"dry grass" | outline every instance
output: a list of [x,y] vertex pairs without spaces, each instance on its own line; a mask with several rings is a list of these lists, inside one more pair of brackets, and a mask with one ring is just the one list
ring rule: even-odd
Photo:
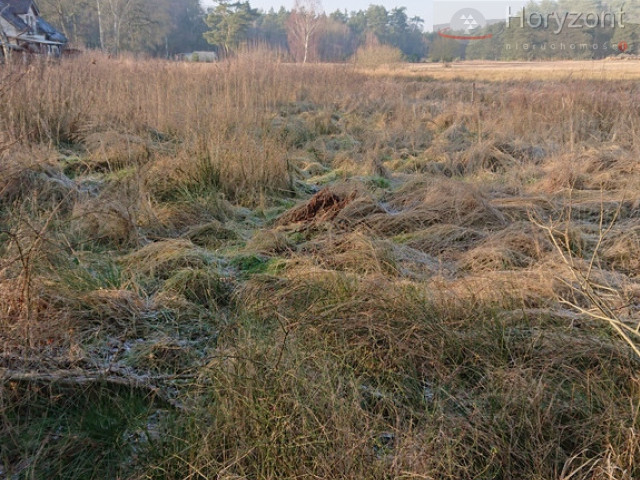
[[640,78],[640,68],[637,60],[619,61],[610,59],[597,61],[558,61],[524,62],[500,62],[480,61],[456,62],[447,64],[447,68],[443,68],[443,64],[435,64],[412,65],[386,70],[375,69],[366,73],[381,76],[394,75],[411,78],[430,78],[440,80],[448,80],[459,79],[485,81],[513,81],[550,80],[561,81],[577,79],[582,80],[614,81],[623,80],[631,81]]
[[0,477],[33,478],[367,478],[629,480],[640,477],[639,359],[615,328],[636,327],[639,301],[640,205],[638,94],[635,63],[417,66],[359,72],[348,66],[281,64],[269,53],[257,50],[217,64],[188,64],[86,56],[51,64],[7,65],[0,70],[0,446]]
[[488,199],[476,186],[443,178],[434,179],[426,177],[408,183],[390,196],[386,213],[370,216],[370,224],[375,230],[385,234],[395,234],[408,233],[437,224],[450,223],[458,226],[471,228],[475,226],[496,227],[504,224],[505,220],[500,212],[489,204]]

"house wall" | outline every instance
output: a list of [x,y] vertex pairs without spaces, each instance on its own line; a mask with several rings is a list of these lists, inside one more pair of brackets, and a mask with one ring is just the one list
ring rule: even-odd
[[17,30],[14,26],[5,20],[4,18],[0,17],[0,26],[8,37],[13,37],[17,36],[19,32]]
[[33,29],[35,29],[35,24],[37,16],[36,12],[32,5],[27,13],[28,14],[20,15],[18,16]]
[[[37,24],[39,15],[37,8],[32,5],[26,13],[17,16],[27,25],[22,25],[22,30],[20,27],[16,27],[5,18],[0,17],[0,26],[7,37],[10,43],[19,46],[32,53],[36,53],[55,56],[60,56],[62,49],[60,44],[55,42],[49,41],[46,33],[40,34],[34,33],[38,31]],[[31,28],[26,28],[28,24]]]

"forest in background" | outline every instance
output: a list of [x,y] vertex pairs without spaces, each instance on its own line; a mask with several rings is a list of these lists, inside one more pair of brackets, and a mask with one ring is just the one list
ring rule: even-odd
[[57,26],[76,47],[99,49],[115,55],[124,51],[169,58],[178,54],[200,50],[215,50],[224,55],[233,54],[241,45],[264,45],[278,50],[296,62],[338,62],[353,59],[359,49],[376,51],[377,59],[391,61],[450,61],[458,59],[515,60],[575,59],[598,59],[620,54],[615,46],[623,41],[627,46],[626,53],[636,54],[640,45],[640,4],[625,5],[622,0],[546,0],[528,5],[527,10],[543,13],[556,12],[600,12],[625,10],[625,26],[588,28],[581,19],[577,24],[583,28],[564,28],[557,34],[555,25],[537,28],[521,27],[519,19],[514,19],[509,29],[504,22],[492,23],[482,30],[482,34],[492,33],[493,37],[487,40],[462,42],[441,37],[438,33],[424,31],[425,19],[410,16],[405,7],[388,9],[381,5],[371,5],[365,10],[325,13],[319,0],[298,0],[290,10],[284,9],[264,11],[253,8],[249,2],[218,1],[214,7],[204,9],[197,0],[41,0],[39,4],[44,17]]
[[355,12],[335,12],[329,15],[322,13],[320,4],[308,2],[296,4],[292,10],[282,9],[265,12],[252,8],[249,2],[219,1],[215,7],[206,10],[195,0],[40,0],[41,14],[59,28],[75,46],[99,49],[113,53],[125,51],[167,57],[186,52],[215,49],[230,53],[243,44],[263,44],[289,53],[296,59],[298,55],[297,43],[294,39],[296,27],[313,30],[309,36],[309,61],[340,61],[350,58],[359,46],[368,42],[379,43],[399,48],[406,58],[415,61],[425,58],[428,50],[423,30],[423,19],[409,18],[404,7],[389,10],[379,5],[372,5],[368,9]]

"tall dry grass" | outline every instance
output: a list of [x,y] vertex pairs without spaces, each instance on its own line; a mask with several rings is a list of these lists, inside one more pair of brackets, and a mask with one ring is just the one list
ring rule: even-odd
[[[144,163],[146,155],[138,155],[138,144],[150,139],[179,144],[182,168],[188,171],[200,168],[210,168],[212,173],[194,172],[214,175],[222,190],[230,197],[255,202],[268,193],[291,190],[290,169],[280,136],[283,132],[273,121],[279,110],[306,98],[327,102],[333,93],[326,86],[330,84],[333,90],[348,87],[345,67],[328,67],[304,71],[273,61],[270,51],[244,52],[231,61],[208,65],[195,65],[125,59],[113,62],[94,54],[56,64],[40,63],[8,66],[8,76],[17,80],[3,95],[1,127],[7,142],[33,142],[61,146],[84,146],[94,153],[96,140],[112,137],[112,152],[101,152],[109,163],[109,153],[125,156],[119,162]],[[167,156],[176,157],[176,149],[168,149]]]
[[[33,478],[405,478],[472,479],[484,478],[631,479],[639,477],[638,359],[612,328],[637,316],[639,231],[639,93],[633,83],[590,80],[477,82],[410,77],[397,70],[370,75],[345,66],[283,64],[266,51],[252,51],[220,63],[204,65],[108,58],[92,54],[56,63],[3,66],[0,75],[0,301],[0,475]],[[620,323],[606,324],[588,300],[595,293],[604,295],[601,311],[615,312]],[[587,268],[591,285],[578,284]]]

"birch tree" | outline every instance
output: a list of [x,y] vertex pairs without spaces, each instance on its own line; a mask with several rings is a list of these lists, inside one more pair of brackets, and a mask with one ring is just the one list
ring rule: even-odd
[[315,41],[320,31],[323,22],[322,11],[322,6],[320,0],[296,0],[292,11],[287,22],[287,29],[289,45],[296,60],[300,60],[301,56],[302,63],[306,63],[309,59],[313,47],[315,47]]

